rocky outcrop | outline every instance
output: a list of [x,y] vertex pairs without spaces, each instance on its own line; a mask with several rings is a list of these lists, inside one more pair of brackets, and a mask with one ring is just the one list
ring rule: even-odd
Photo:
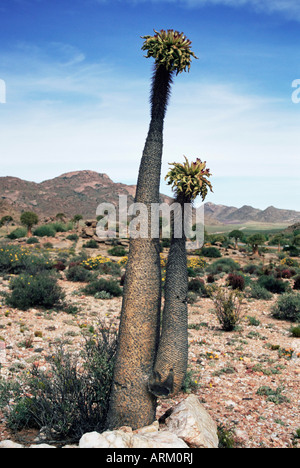
[[182,439],[168,431],[160,431],[158,422],[155,422],[151,425],[135,431],[128,427],[124,427],[113,431],[107,431],[101,434],[95,432],[87,433],[80,439],[79,448],[188,448],[188,446]]
[[[99,433],[94,431],[84,434],[81,438],[78,445],[68,445],[62,448],[164,448],[168,449],[209,448],[218,448],[218,443],[217,426],[203,406],[200,403],[197,395],[189,395],[187,398],[168,410],[160,419],[149,426],[134,430],[129,427],[122,427],[116,430]],[[21,445],[8,440],[0,442],[0,448],[26,448]],[[55,446],[44,443],[31,445],[29,448],[55,448]]]
[[166,429],[183,440],[192,448],[218,448],[218,443],[217,428],[216,424],[205,409],[199,402],[197,395],[191,395],[181,402],[175,407],[171,409],[164,422]]

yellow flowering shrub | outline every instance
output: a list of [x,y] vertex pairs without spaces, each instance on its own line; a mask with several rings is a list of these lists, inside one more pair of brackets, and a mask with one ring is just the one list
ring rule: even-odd
[[206,261],[201,257],[191,257],[193,258],[189,258],[187,264],[188,268],[201,268],[201,269],[205,268],[206,264]]
[[297,267],[299,266],[297,261],[293,259],[290,257],[284,257],[280,262],[280,264],[284,266]]
[[111,263],[111,259],[100,254],[101,255],[99,255],[95,257],[91,257],[81,263],[82,266],[88,269],[95,270],[99,268],[99,266],[105,263]]

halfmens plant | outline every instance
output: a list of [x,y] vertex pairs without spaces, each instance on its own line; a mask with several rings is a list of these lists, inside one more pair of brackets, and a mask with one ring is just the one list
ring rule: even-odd
[[[126,425],[136,429],[150,424],[155,420],[157,399],[149,390],[147,383],[152,373],[158,345],[161,305],[160,239],[152,238],[148,228],[148,238],[131,238],[127,264],[115,366],[108,418],[108,425],[110,429]],[[151,119],[140,165],[135,198],[135,203],[143,203],[151,214],[151,205],[159,203],[159,194],[162,158],[164,120],[174,75],[190,69],[192,57],[196,58],[191,49],[191,43],[184,34],[171,30],[157,32],[152,36],[143,36],[144,42],[141,50],[147,51],[146,57],[153,57],[155,62],[151,91]],[[148,215],[148,227],[151,227],[151,215]]]
[[[182,236],[177,238],[174,234],[175,230],[173,225],[171,244],[166,268],[165,295],[165,303],[162,318],[162,327],[158,350],[153,373],[149,381],[149,389],[157,396],[168,396],[173,395],[181,389],[187,372],[188,355],[188,268],[186,246],[186,238],[184,234],[184,209],[181,210]],[[166,178],[176,194],[176,201],[183,209],[185,204],[191,204],[199,194],[204,201],[209,188],[213,189],[208,179],[211,175],[204,162],[198,159],[190,164],[185,156],[185,164],[174,163]],[[174,225],[174,214],[172,221]]]

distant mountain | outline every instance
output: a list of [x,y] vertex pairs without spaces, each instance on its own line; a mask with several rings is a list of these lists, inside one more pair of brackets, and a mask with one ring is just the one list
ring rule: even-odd
[[[111,203],[117,206],[119,201],[118,195],[127,195],[129,204],[133,202],[136,190],[136,186],[113,182],[108,175],[87,170],[64,173],[60,176],[40,183],[30,182],[14,177],[0,177],[0,200],[5,208],[5,215],[9,207],[13,213],[20,213],[24,211],[33,211],[43,218],[52,217],[59,213],[63,213],[68,217],[72,217],[76,214],[81,214],[84,219],[95,219],[97,207],[99,204],[104,202]],[[161,202],[171,200],[168,196],[161,195]],[[0,214],[2,217],[1,210],[1,202],[0,205]]]
[[292,224],[300,221],[300,212],[293,210],[278,209],[272,206],[262,210],[245,205],[240,208],[224,206],[225,205],[216,205],[210,202],[205,203],[205,214],[207,225],[209,220],[222,224],[237,224],[249,222],[274,223]]
[[[108,175],[88,170],[65,173],[52,179],[39,183],[27,181],[14,177],[0,177],[0,217],[10,213],[16,219],[24,211],[34,211],[42,218],[54,217],[57,213],[63,213],[68,217],[72,217],[76,214],[81,214],[84,219],[95,219],[97,206],[101,203],[106,202],[111,203],[117,206],[119,201],[118,195],[127,195],[129,204],[134,201],[136,186],[113,182]],[[247,205],[237,208],[232,206],[218,205],[209,202],[205,205],[205,222],[210,225],[235,224],[250,222],[279,223],[293,224],[300,221],[300,212],[280,209],[271,206],[264,210],[257,209]],[[173,199],[161,193],[161,202],[170,203]]]

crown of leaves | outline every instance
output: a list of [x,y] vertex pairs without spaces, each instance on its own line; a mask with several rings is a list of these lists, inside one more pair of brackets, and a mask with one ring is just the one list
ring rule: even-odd
[[148,36],[140,36],[145,40],[141,50],[147,50],[146,58],[154,57],[156,66],[163,65],[171,72],[176,71],[177,74],[190,69],[192,57],[196,59],[198,58],[191,50],[191,42],[184,34],[169,28],[167,31],[163,30],[159,31],[154,30],[155,36],[146,35]]
[[164,179],[168,181],[168,185],[172,185],[172,188],[178,197],[183,196],[185,200],[192,201],[199,195],[201,195],[203,202],[208,192],[208,188],[213,192],[211,183],[208,179],[211,175],[210,170],[206,166],[206,161],[202,162],[198,157],[195,162],[189,163],[188,159],[184,156],[185,160],[185,163],[175,163],[169,164],[173,167],[168,173]]

